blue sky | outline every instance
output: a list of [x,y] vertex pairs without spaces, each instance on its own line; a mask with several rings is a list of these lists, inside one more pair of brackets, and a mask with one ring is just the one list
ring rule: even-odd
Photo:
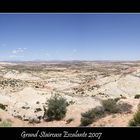
[[0,61],[9,60],[140,60],[140,14],[71,14],[60,14],[0,14]]

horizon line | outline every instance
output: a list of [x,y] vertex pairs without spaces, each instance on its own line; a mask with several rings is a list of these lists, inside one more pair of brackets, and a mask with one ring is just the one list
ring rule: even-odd
[[113,62],[111,61],[118,62],[116,61],[120,62],[125,61],[123,62],[129,61],[133,61],[131,62],[136,61],[140,61],[140,59],[136,60],[115,60],[111,59],[113,60],[109,59],[111,60],[104,59],[100,60],[101,59],[93,60],[86,60],[88,59],[83,60],[85,59],[81,60],[83,59],[79,60],[78,59],[72,60],[66,60],[68,59],[63,60],[59,59],[45,60],[39,60],[35,59],[37,60],[0,60],[0,62],[40,62],[44,61],[48,62],[53,61],[108,61]]

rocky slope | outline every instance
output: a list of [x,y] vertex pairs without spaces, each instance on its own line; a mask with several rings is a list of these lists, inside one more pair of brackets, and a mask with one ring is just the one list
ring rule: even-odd
[[[7,116],[12,122],[13,126],[75,126],[79,126],[80,122],[81,114],[91,108],[101,105],[101,100],[105,99],[114,98],[121,98],[122,101],[131,104],[133,107],[132,112],[125,114],[117,114],[114,116],[110,115],[96,121],[90,126],[127,126],[128,122],[136,111],[137,106],[139,103],[139,99],[134,99],[135,95],[140,93],[140,62],[75,62],[71,62],[63,63],[65,62],[57,63],[23,63],[19,64],[5,63],[0,63],[0,104],[6,106],[6,111],[0,110],[0,119],[5,120],[2,116]],[[60,95],[67,99],[67,101],[71,103],[67,108],[67,113],[65,118],[60,121],[44,122],[42,118],[44,113],[43,107],[48,99],[55,93]],[[69,124],[66,123],[68,118],[73,118],[73,121]],[[29,123],[33,121],[33,119],[35,123]]]

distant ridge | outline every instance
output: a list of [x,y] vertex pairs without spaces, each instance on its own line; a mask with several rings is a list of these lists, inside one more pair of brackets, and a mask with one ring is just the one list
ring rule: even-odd
[[0,60],[0,63],[67,63],[65,62],[73,63],[88,62],[93,62],[97,63],[95,62],[100,63],[113,63],[117,62],[122,63],[127,63],[125,62],[130,63],[128,62],[132,63],[130,62],[136,63],[140,63],[140,60],[40,60],[36,59],[38,60],[8,60],[4,61]]

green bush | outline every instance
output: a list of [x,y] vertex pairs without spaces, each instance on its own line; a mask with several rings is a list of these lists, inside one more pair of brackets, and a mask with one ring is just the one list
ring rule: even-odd
[[103,116],[104,116],[104,109],[101,107],[96,107],[96,108],[88,110],[87,112],[81,114],[82,118],[81,116],[81,122],[80,126],[86,126],[90,124],[94,121],[98,119]]
[[98,106],[94,108],[94,113],[96,114],[95,118],[99,118],[104,116],[105,115],[105,111],[103,107],[102,106]]
[[4,110],[6,109],[6,105],[4,105],[0,103],[0,107],[3,111]]
[[81,118],[81,122],[80,126],[87,126],[93,122],[93,119],[91,118],[83,117]]
[[49,121],[54,120],[60,120],[65,117],[66,112],[67,110],[66,108],[68,104],[66,100],[67,99],[65,99],[62,97],[58,95],[56,95],[52,97],[48,100],[48,110],[47,108],[44,112],[44,118]]
[[11,123],[7,121],[4,121],[0,123],[0,127],[11,127],[13,125]]
[[135,114],[132,120],[129,121],[129,126],[140,126],[140,108],[138,106],[138,110]]
[[92,123],[95,117],[95,114],[94,109],[91,109],[87,111],[86,112],[81,114],[82,118],[81,116],[81,126],[86,126]]
[[138,110],[140,110],[140,102],[137,106]]
[[119,108],[116,101],[112,99],[106,99],[108,100],[104,100],[101,102],[103,107],[104,107],[104,110],[108,113],[118,113],[119,112]]
[[133,98],[138,99],[140,98],[140,94],[136,94],[138,95],[134,95],[136,96]]

